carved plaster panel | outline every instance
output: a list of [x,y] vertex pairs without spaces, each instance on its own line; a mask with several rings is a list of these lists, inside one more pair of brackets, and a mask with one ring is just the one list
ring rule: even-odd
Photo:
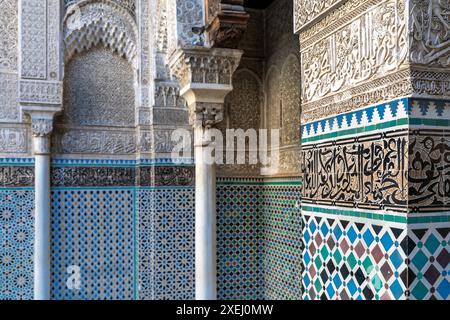
[[77,55],[66,65],[64,107],[64,123],[76,125],[83,125],[96,126],[100,125],[111,126],[133,126],[135,122],[135,101],[134,74],[132,67],[128,61],[124,59],[104,48],[95,48]]
[[80,129],[61,129],[56,131],[53,136],[54,140],[55,152],[62,154],[93,154],[116,155],[133,155],[136,151],[136,140],[135,133],[131,131],[108,131]]
[[229,123],[229,128],[236,129],[259,129],[261,126],[261,107],[263,100],[263,95],[260,80],[251,72],[247,70],[238,70],[233,77],[233,91],[227,96],[225,101],[227,118]]
[[[128,12],[134,16],[136,11],[136,0],[108,0],[114,2],[126,9],[127,9]],[[71,6],[81,2],[85,0],[64,0],[66,8],[68,8]]]
[[21,76],[25,78],[45,80],[47,77],[47,1],[21,0],[21,10],[20,14],[21,20],[21,55]]
[[28,148],[28,137],[26,129],[14,128],[0,128],[0,153],[26,153]]
[[100,43],[126,57],[136,69],[138,66],[137,51],[138,45],[138,31],[136,23],[133,17],[126,9],[114,2],[103,0],[88,0],[80,3],[79,6],[73,6],[69,8],[64,21],[64,40],[66,47],[65,58],[68,62],[76,52],[81,52],[96,46]]
[[0,0],[0,45],[0,72],[5,71],[13,72],[17,71],[17,67],[18,25],[18,0]]
[[177,12],[177,19],[178,45],[181,47],[190,47],[194,45],[198,40],[198,36],[194,35],[192,31],[192,27],[200,27],[204,26],[203,1],[201,0],[176,0]]
[[19,111],[17,101],[17,74],[11,73],[0,73],[0,121],[4,120],[9,121],[14,120],[18,120],[19,116]]
[[295,33],[306,27],[315,20],[319,19],[325,15],[331,10],[337,6],[348,0],[294,0],[294,15]]
[[434,0],[425,1],[421,0],[410,0],[410,39],[411,47],[410,58],[412,63],[423,65],[441,67],[450,67],[450,1]]
[[[330,34],[305,45],[300,35],[301,43],[302,79],[303,86],[302,95],[305,111],[312,110],[317,103],[326,106],[322,98],[351,90],[356,87],[370,81],[372,90],[376,89],[375,81],[399,71],[406,60],[408,48],[404,1],[388,0],[380,3],[353,19],[337,29],[330,30]],[[348,97],[335,97],[334,101],[347,100],[352,96],[350,91],[347,92]],[[319,113],[317,117],[323,116]]]

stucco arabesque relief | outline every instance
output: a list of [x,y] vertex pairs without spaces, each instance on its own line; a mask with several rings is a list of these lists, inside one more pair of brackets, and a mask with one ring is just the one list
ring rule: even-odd
[[[303,122],[347,111],[359,107],[405,95],[428,95],[450,96],[450,75],[441,69],[450,64],[450,21],[450,5],[438,0],[427,1],[413,0],[387,0],[382,2],[373,0],[354,0],[343,2],[324,17],[300,31],[302,70],[302,78]],[[300,13],[297,6],[296,17]]]

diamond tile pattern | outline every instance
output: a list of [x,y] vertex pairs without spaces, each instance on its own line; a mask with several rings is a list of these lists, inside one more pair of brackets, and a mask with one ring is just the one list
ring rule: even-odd
[[360,223],[342,218],[321,216],[305,211],[303,215],[305,225],[303,233],[304,244],[303,257],[305,268],[303,273],[304,299],[308,300],[317,299],[331,300],[340,299],[370,300],[393,299],[404,299],[407,286],[407,278],[406,255],[407,245],[406,228],[400,229],[388,226],[374,225],[367,223]]
[[409,231],[410,269],[409,276],[410,298],[418,300],[431,299],[446,300],[450,299],[450,226],[447,222],[446,224],[439,224],[433,228],[421,229],[414,228]]

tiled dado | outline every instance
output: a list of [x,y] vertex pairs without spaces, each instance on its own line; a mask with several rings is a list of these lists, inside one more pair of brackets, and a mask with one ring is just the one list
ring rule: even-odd
[[28,159],[21,159],[10,158],[6,159],[0,159],[0,300],[28,300],[33,298],[33,243],[34,205],[34,193],[33,189],[34,181],[34,172],[33,163]]
[[303,259],[305,266],[303,275],[304,299],[359,299],[363,300],[382,299],[394,300],[403,299],[449,299],[448,267],[450,262],[449,244],[450,217],[444,213],[431,216],[415,217],[410,220],[403,216],[388,213],[382,214],[317,206],[302,205],[302,214],[305,226],[303,232],[304,246]]
[[172,165],[170,166],[143,166],[139,168],[137,194],[138,230],[138,257],[139,289],[138,298],[144,300],[162,299],[181,300],[190,300],[195,298],[195,271],[194,267],[195,251],[194,237],[195,233],[195,210],[194,167],[186,165]]
[[285,181],[280,180],[266,181],[262,179],[242,179],[222,178],[218,180],[217,193],[217,210],[218,218],[217,222],[218,278],[218,298],[226,299],[300,299],[302,291],[301,281],[300,277],[302,268],[301,253],[302,243],[301,239],[300,198],[300,185],[297,180]]
[[[165,299],[193,299],[193,211],[194,201],[193,180],[193,168],[187,166],[187,161],[175,164],[163,159],[149,161],[55,159],[52,163],[52,299],[133,299],[140,298]],[[33,299],[33,248],[34,172],[32,159],[1,159],[0,164],[0,240],[2,245],[0,251],[0,299]],[[68,267],[80,267],[80,290],[68,288],[67,281],[74,278]]]

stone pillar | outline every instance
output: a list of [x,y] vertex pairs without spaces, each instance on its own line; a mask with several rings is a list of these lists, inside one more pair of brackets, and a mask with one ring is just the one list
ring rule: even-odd
[[240,61],[243,51],[228,49],[192,48],[194,49],[181,49],[174,54],[170,64],[172,72],[179,80],[181,85],[180,95],[186,100],[190,115],[190,122],[194,129],[194,140],[196,171],[195,222],[195,264],[196,300],[213,300],[217,299],[216,278],[216,184],[215,164],[207,163],[207,149],[204,148],[211,143],[209,135],[210,129],[223,119],[223,106],[225,97],[232,89],[232,76]]
[[35,274],[34,281],[34,296],[35,300],[50,300],[50,263],[51,259],[50,255],[51,251],[50,246],[51,239],[50,228],[51,219],[50,206],[50,134],[52,130],[52,119],[33,119],[33,141],[35,160],[35,225],[34,270]]
[[53,120],[54,114],[60,111],[60,107],[33,106],[35,107],[22,107],[23,112],[27,113],[31,116],[32,126],[32,132],[33,152],[35,159],[35,200],[34,233],[35,237],[34,244],[34,300],[50,300],[51,276],[51,219],[50,174],[51,150],[50,148],[51,136],[53,129]]
[[450,38],[449,13],[442,1],[402,0],[327,0],[311,1],[295,0],[295,30],[299,33],[302,68],[302,214],[305,226],[304,281],[304,299],[448,299],[450,295],[447,270],[450,260],[447,245],[450,238],[450,195],[448,186],[450,137],[448,126],[450,122],[450,61],[449,46]]

